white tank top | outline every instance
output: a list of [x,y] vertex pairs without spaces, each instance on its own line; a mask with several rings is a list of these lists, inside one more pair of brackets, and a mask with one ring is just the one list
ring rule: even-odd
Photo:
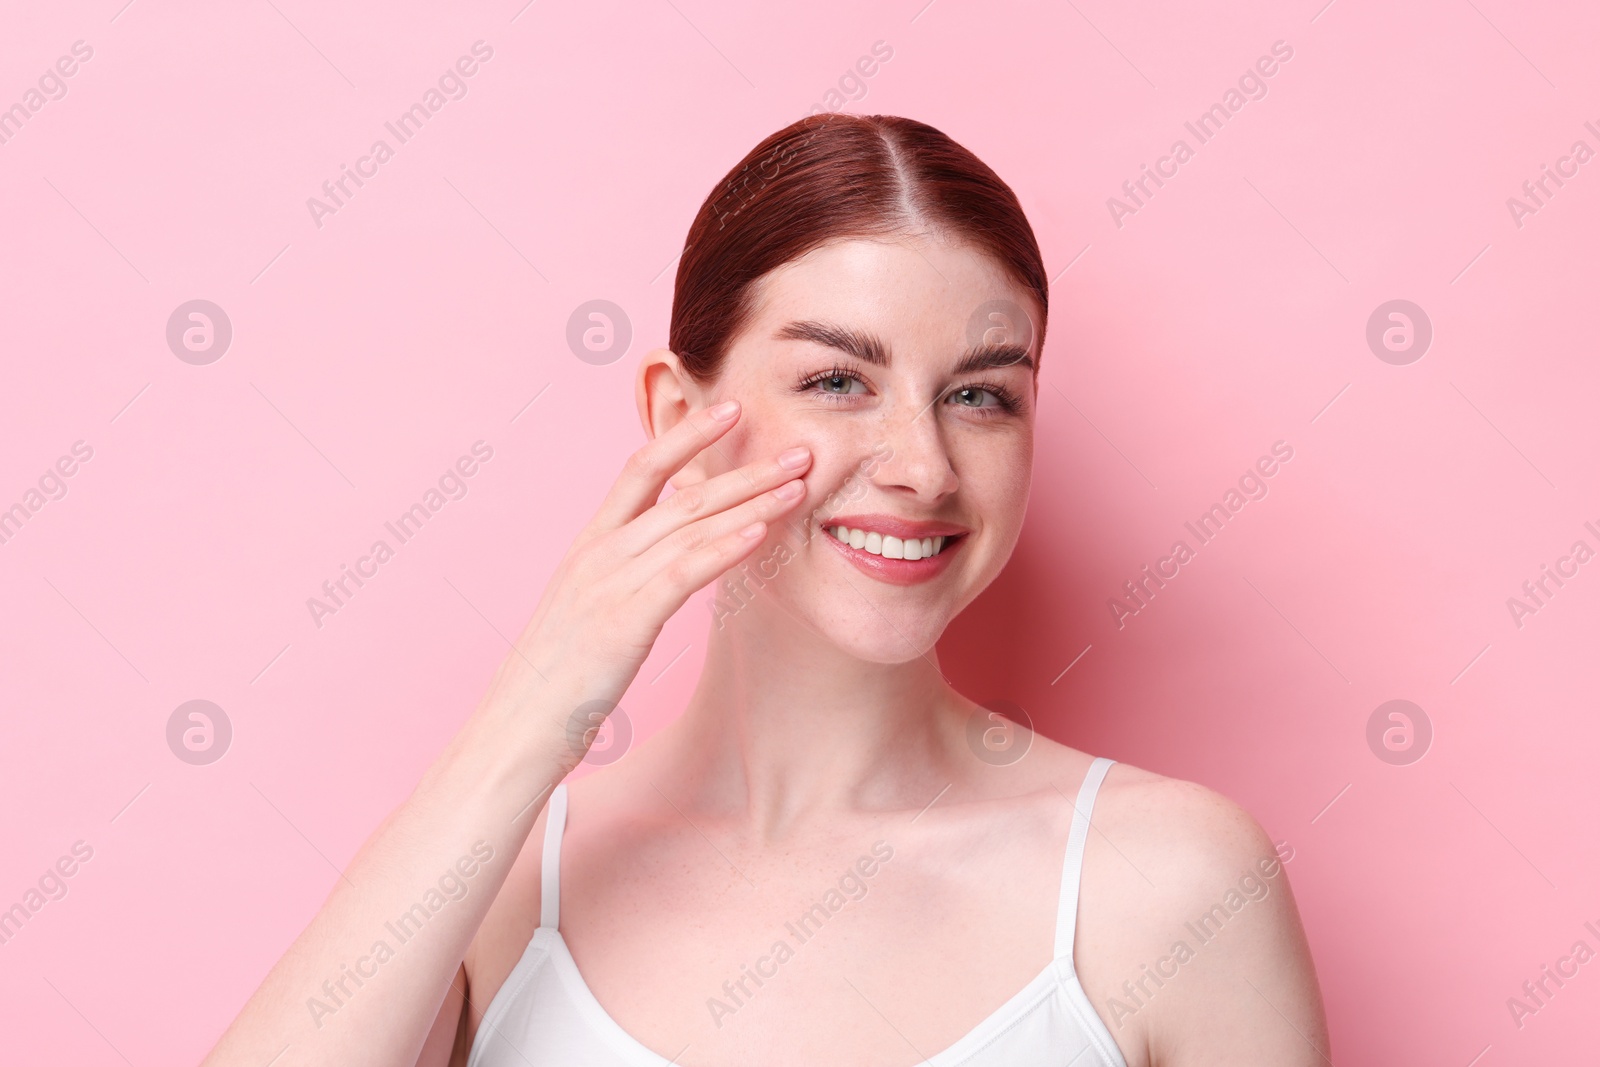
[[[550,800],[541,866],[541,921],[518,962],[487,1008],[469,1054],[468,1067],[682,1067],[632,1037],[603,1008],[588,987],[558,929],[559,901],[559,849],[566,818],[566,783],[555,788]],[[1118,1047],[1092,1005],[1076,974],[1072,956],[1082,862],[1093,804],[1100,784],[1113,761],[1104,757],[1093,760],[1076,800],[1062,872],[1053,961],[1001,1007],[952,1044],[918,1067],[1127,1067]]]

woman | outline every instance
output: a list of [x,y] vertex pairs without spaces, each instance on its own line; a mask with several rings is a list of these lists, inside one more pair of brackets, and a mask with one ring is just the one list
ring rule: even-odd
[[[817,115],[767,137],[700,208],[678,269],[669,348],[650,352],[637,371],[636,398],[649,443],[632,455],[594,520],[578,536],[483,701],[410,797],[366,843],[319,912],[212,1052],[208,1064],[638,1065],[827,1064],[1126,1067],[1324,1062],[1328,1043],[1314,970],[1279,856],[1254,819],[1215,793],[1029,735],[958,694],[940,674],[934,642],[1007,563],[1027,507],[1048,283],[1032,231],[1010,189],[976,158],[933,128],[901,117]],[[565,784],[677,608],[719,577],[703,674],[683,715],[619,762]]]

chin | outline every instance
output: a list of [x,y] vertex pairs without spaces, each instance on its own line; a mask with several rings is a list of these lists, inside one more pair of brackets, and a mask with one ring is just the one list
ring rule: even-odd
[[850,598],[850,603],[819,604],[806,614],[814,628],[842,651],[861,661],[889,665],[909,662],[931,653],[952,616],[939,608],[884,604],[881,600],[869,605],[853,592],[846,591]]

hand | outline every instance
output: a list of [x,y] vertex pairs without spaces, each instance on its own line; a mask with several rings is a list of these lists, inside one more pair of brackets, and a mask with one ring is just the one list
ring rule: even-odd
[[760,461],[689,486],[656,503],[668,479],[735,425],[740,413],[736,400],[697,412],[632,454],[595,517],[579,534],[550,579],[532,619],[497,673],[484,703],[523,717],[524,709],[535,708],[536,730],[556,730],[564,751],[559,758],[575,767],[593,741],[598,722],[582,721],[579,738],[568,726],[580,705],[611,711],[634,679],[665,624],[691,594],[749,556],[764,539],[768,523],[792,509],[806,495],[800,475],[812,463],[809,450],[799,448],[786,467],[774,459]]

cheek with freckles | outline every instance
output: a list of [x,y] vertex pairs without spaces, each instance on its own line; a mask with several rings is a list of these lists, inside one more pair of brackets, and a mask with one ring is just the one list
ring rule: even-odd
[[787,405],[771,406],[748,401],[738,424],[720,439],[715,450],[708,450],[706,462],[714,475],[751,463],[769,462],[788,449],[801,445],[810,449],[813,461],[801,474],[807,489],[807,498],[795,507],[797,512],[816,507],[820,498],[833,491],[863,459],[871,455],[873,441],[877,439],[863,420],[825,417],[828,413],[797,411]]
[[805,505],[807,515],[813,525],[835,516],[859,509],[873,510],[883,503],[873,499],[878,468],[893,449],[863,421],[848,424],[842,419],[831,424],[808,426],[805,442],[813,451],[813,464],[806,477],[808,495]]
[[808,478],[808,496],[796,520],[814,533],[819,525],[827,525],[832,518],[846,513],[866,498],[870,489],[867,478],[855,464],[842,462],[831,456],[824,459],[818,466],[813,477]]
[[1023,528],[1031,481],[1031,452],[1027,450],[1008,450],[1002,454],[985,457],[986,462],[976,464],[969,477],[962,479],[969,505],[982,519],[984,536],[985,584],[994,577],[1010,557]]
[[736,425],[699,453],[696,459],[707,480],[756,462],[771,461],[788,446],[779,444],[771,435],[770,427],[757,420],[747,406]]

